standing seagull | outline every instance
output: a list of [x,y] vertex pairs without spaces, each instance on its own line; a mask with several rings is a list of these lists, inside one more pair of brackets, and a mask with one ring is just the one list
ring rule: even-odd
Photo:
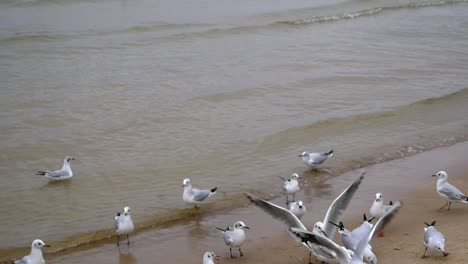
[[444,171],[440,171],[436,174],[431,176],[438,178],[437,183],[437,190],[438,194],[447,200],[447,203],[439,209],[441,210],[447,206],[448,206],[447,211],[450,210],[451,203],[453,202],[457,202],[468,203],[468,197],[464,195],[461,191],[454,186],[449,183],[448,182],[448,174]]
[[218,261],[219,261],[219,257],[215,255],[215,253],[210,251],[208,252],[206,252],[203,257],[203,264],[215,264],[215,260]]
[[333,155],[333,149],[328,152],[322,153],[315,153],[303,152],[298,156],[302,158],[303,162],[309,166],[314,169],[316,168],[324,162]]
[[130,208],[128,207],[124,207],[124,209],[123,213],[118,212],[116,216],[114,218],[114,223],[117,234],[117,245],[119,246],[120,235],[126,235],[127,237],[127,245],[130,245],[129,234],[133,232],[134,230],[134,226],[130,213]]
[[184,191],[183,194],[183,199],[187,204],[192,205],[196,208],[198,209],[197,205],[216,193],[217,187],[215,187],[210,190],[201,190],[193,188],[190,179],[186,178],[183,182]]
[[293,195],[293,197],[292,201],[296,200],[295,199],[295,195],[300,189],[298,179],[301,178],[297,173],[293,173],[291,177],[292,178],[287,179],[283,178],[284,177],[279,176],[283,181],[283,189],[282,189],[286,194],[286,202],[288,205],[289,201],[288,196],[291,195]]
[[[382,193],[378,193],[374,196],[376,196],[376,198],[372,205],[370,209],[370,214],[374,217],[379,218],[383,216],[391,207],[393,204],[392,200],[391,202],[390,200],[389,205],[384,205]],[[381,237],[385,236],[384,235],[384,230],[382,229],[379,233],[378,235]]]
[[297,228],[292,227],[290,230],[292,233],[304,243],[309,243],[318,244],[326,248],[335,253],[338,259],[340,264],[363,264],[363,260],[364,252],[376,231],[380,229],[385,227],[394,217],[398,212],[402,205],[400,201],[397,201],[379,220],[374,226],[370,232],[363,238],[359,242],[353,255],[349,253],[351,252],[344,247],[339,245],[329,238],[325,236]]
[[64,159],[62,168],[60,170],[50,171],[39,171],[35,174],[47,177],[48,179],[55,180],[62,180],[69,179],[73,177],[73,172],[72,172],[70,164],[71,160],[76,160],[70,156],[66,156]]
[[231,231],[230,228],[224,229],[216,227],[216,229],[221,230],[224,234],[224,241],[226,245],[230,247],[230,254],[231,258],[236,258],[232,253],[232,248],[238,248],[241,258],[243,254],[241,250],[241,246],[244,242],[246,238],[245,232],[244,229],[251,229],[245,225],[242,221],[238,221],[234,223],[234,227]]
[[[326,214],[324,221],[316,223],[313,228],[313,233],[332,239],[336,231],[336,226],[335,226],[329,222],[341,222],[344,213],[358,188],[364,178],[365,172],[363,172],[358,179],[357,179],[332,202]],[[284,222],[290,227],[295,227],[307,231],[305,225],[292,213],[286,209],[252,195],[245,193],[245,194],[250,201],[272,216]],[[336,255],[327,248],[312,242],[303,242],[303,245],[308,248],[310,252],[316,256],[318,260],[330,263],[338,263]]]
[[306,212],[306,208],[302,201],[300,200],[299,200],[295,202],[290,202],[288,205],[288,210],[292,212],[298,219],[302,219],[301,218]]
[[444,257],[449,255],[449,253],[445,252],[445,240],[444,235],[440,232],[434,227],[436,222],[437,221],[434,221],[430,224],[424,222],[427,227],[423,229],[425,230],[424,240],[425,250],[423,256],[420,258],[426,258],[426,252],[428,248],[439,251],[443,254]]
[[45,264],[45,261],[43,257],[42,250],[40,250],[44,247],[49,247],[51,246],[45,244],[42,240],[38,239],[37,239],[32,242],[31,249],[31,251],[29,255],[23,257],[22,259],[13,261],[14,264]]

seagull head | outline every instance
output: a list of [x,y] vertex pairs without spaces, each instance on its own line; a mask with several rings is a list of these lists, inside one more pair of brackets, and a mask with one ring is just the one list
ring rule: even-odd
[[304,151],[305,152],[303,152],[297,157],[308,157],[309,155],[309,153]]
[[40,249],[44,247],[50,247],[49,245],[45,244],[42,240],[38,239],[35,239],[32,243],[31,247],[33,248]]
[[185,187],[191,185],[191,182],[189,178],[185,178],[183,181],[183,183],[182,187]]
[[382,193],[378,193],[375,195],[376,197],[375,201],[379,202],[383,200],[383,196]]
[[124,206],[124,213],[122,214],[126,215],[129,215],[130,213],[130,207],[126,206],[125,208]]
[[293,173],[291,177],[291,179],[295,179],[296,180],[300,178],[301,178],[297,173]]
[[237,221],[234,225],[234,229],[251,229],[245,225],[246,224],[241,221]]
[[64,160],[66,161],[64,162],[70,163],[72,159],[73,160],[76,160],[74,158],[70,156],[66,156]]
[[321,222],[317,222],[314,224],[313,231],[316,234],[327,236],[327,235],[324,230],[324,224]]
[[206,252],[204,255],[204,261],[207,260],[213,260],[214,263],[214,260],[219,261],[220,257],[218,256],[213,252],[209,251],[210,252]]
[[297,203],[298,208],[301,209],[305,206],[304,205],[302,201],[300,200],[298,200]]
[[439,179],[446,179],[448,178],[448,174],[444,171],[439,171],[439,172],[431,176],[436,177]]
[[373,253],[372,251],[369,251],[369,255],[366,256],[367,262],[365,263],[372,264],[377,264],[377,258]]

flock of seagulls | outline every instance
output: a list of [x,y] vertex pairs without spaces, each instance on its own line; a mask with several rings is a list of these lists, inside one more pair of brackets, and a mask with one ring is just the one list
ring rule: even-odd
[[[383,230],[397,214],[402,205],[401,201],[391,202],[384,204],[382,193],[376,193],[374,202],[369,210],[371,218],[364,214],[362,224],[351,231],[345,228],[342,220],[345,212],[363,180],[366,173],[362,172],[360,176],[349,185],[331,204],[325,214],[323,221],[315,223],[310,232],[300,219],[307,212],[304,204],[301,200],[295,201],[295,194],[300,190],[299,175],[295,173],[288,179],[280,177],[283,181],[282,189],[286,197],[287,209],[248,193],[244,193],[249,201],[270,215],[286,224],[291,235],[309,250],[309,264],[313,255],[323,263],[358,264],[377,264],[377,258],[372,250],[371,241],[375,234],[384,235]],[[440,209],[450,210],[452,202],[468,203],[468,197],[448,182],[448,176],[445,170],[431,176],[437,177],[437,193],[447,201]],[[240,257],[244,256],[241,247],[246,239],[245,230],[250,228],[243,222],[238,220],[232,227],[223,228],[215,227],[223,233],[223,241],[229,248],[231,258],[237,258],[232,249],[237,249]],[[186,178],[183,182],[183,201],[197,210],[199,205],[215,194],[218,188],[206,189],[204,190],[193,188],[190,179]],[[440,252],[444,256],[449,255],[445,250],[445,236],[435,228],[436,220],[430,224],[426,223],[424,238],[425,251],[422,257],[425,258],[428,249]],[[122,212],[118,212],[114,219],[114,225],[117,235],[117,246],[120,246],[120,236],[126,236],[128,245],[130,245],[129,235],[134,232],[135,228],[130,213],[130,209],[127,205]],[[13,264],[46,264],[41,251],[43,247],[50,247],[39,239],[32,241],[30,254],[18,260],[14,260]],[[64,159],[62,168],[54,171],[38,171],[37,175],[41,175],[53,181],[71,179],[73,175],[70,163],[74,158],[68,156]],[[305,163],[314,170],[333,155],[333,150],[323,153],[314,153],[304,152],[299,155]],[[208,251],[203,256],[203,264],[213,264],[221,259],[214,252]],[[343,246],[333,241],[336,231],[340,234]],[[379,220],[374,224],[370,223],[375,219]],[[292,201],[288,199],[292,194]]]

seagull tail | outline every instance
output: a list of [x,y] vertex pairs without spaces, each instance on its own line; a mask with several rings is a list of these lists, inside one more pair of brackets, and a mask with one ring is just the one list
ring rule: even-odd
[[218,188],[219,187],[215,187],[210,190],[212,194],[214,194]]
[[37,175],[44,176],[48,173],[45,171],[38,171],[36,174]]
[[332,156],[334,151],[332,148],[330,151],[325,153],[327,156]]
[[462,199],[463,203],[468,203],[468,197],[467,196],[463,196],[463,201]]

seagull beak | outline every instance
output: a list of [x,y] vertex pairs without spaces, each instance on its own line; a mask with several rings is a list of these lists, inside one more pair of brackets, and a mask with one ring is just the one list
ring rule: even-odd
[[50,245],[46,244],[45,243],[44,247],[52,247]]
[[71,160],[75,160],[75,158],[71,158]]
[[432,177],[436,177],[438,175],[434,174],[433,173]]
[[247,226],[246,226],[243,228],[249,229],[251,229]]

